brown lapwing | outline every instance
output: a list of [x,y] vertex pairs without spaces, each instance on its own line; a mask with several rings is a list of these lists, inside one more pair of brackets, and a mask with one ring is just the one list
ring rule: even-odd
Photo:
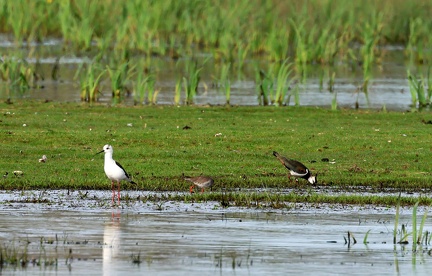
[[112,204],[114,204],[114,200],[116,191],[115,190],[114,181],[118,182],[117,183],[117,192],[118,204],[120,204],[120,181],[125,180],[133,184],[137,184],[132,181],[130,177],[123,167],[117,162],[113,158],[113,147],[107,144],[102,148],[104,149],[96,154],[104,152],[105,153],[104,160],[104,170],[107,177],[111,180],[112,190]]
[[292,176],[305,179],[310,183],[315,185],[316,183],[317,185],[317,176],[313,176],[308,168],[303,164],[295,160],[287,158],[274,151],[273,150],[273,155],[289,170],[290,174],[288,177]]
[[205,176],[200,176],[196,177],[188,177],[184,178],[185,180],[193,183],[194,184],[190,186],[190,193],[193,193],[194,191],[194,186],[201,188],[201,192],[203,193],[205,188],[211,188],[213,185],[214,181],[212,178]]

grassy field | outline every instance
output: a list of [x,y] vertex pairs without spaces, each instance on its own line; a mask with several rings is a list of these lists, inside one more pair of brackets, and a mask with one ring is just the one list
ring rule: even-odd
[[[114,158],[121,163],[138,183],[137,187],[124,183],[123,188],[156,191],[188,191],[188,184],[182,179],[183,175],[194,176],[202,174],[212,176],[215,180],[214,191],[244,191],[249,188],[273,188],[280,189],[292,187],[305,191],[313,189],[306,181],[290,182],[287,178],[287,171],[272,154],[273,150],[304,163],[318,176],[319,188],[331,188],[340,191],[360,191],[367,189],[378,192],[390,189],[403,192],[430,191],[432,186],[430,136],[432,125],[428,123],[432,118],[430,113],[359,111],[346,110],[334,111],[316,108],[276,107],[258,107],[158,106],[136,107],[75,104],[24,102],[16,102],[12,104],[0,103],[2,154],[0,165],[2,173],[9,172],[8,176],[0,180],[0,189],[110,189],[110,183],[103,171],[103,155],[95,155],[106,143],[114,146]],[[292,195],[277,195],[280,200],[308,201],[307,196]],[[313,201],[333,201],[355,203],[341,195],[338,200],[317,196]],[[45,164],[37,160],[44,154],[49,158]],[[371,203],[381,201],[377,198],[361,199]],[[23,171],[23,176],[15,176],[12,171]],[[267,192],[255,196],[262,197],[269,196]]]

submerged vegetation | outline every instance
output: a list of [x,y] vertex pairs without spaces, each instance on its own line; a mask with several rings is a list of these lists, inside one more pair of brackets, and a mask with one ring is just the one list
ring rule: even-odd
[[[174,104],[192,104],[203,76],[212,76],[224,91],[226,103],[230,103],[233,79],[242,77],[247,64],[255,69],[255,75],[264,74],[262,79],[256,78],[257,91],[261,89],[259,104],[288,105],[291,95],[298,106],[301,86],[289,87],[292,81],[297,80],[302,83],[311,76],[308,67],[322,66],[329,72],[329,91],[333,92],[335,81],[335,66],[346,66],[350,70],[360,72],[363,81],[358,87],[367,97],[374,70],[380,67],[391,46],[396,45],[405,49],[405,54],[409,69],[416,74],[425,71],[422,64],[430,64],[432,55],[426,46],[432,44],[432,36],[428,35],[432,20],[430,16],[432,4],[425,0],[410,1],[396,0],[372,1],[352,1],[316,0],[311,1],[245,0],[201,1],[197,0],[131,1],[37,1],[19,0],[0,2],[0,33],[5,35],[1,38],[14,44],[19,50],[13,51],[8,47],[2,49],[1,71],[8,93],[28,89],[34,77],[41,73],[36,66],[28,66],[25,61],[43,58],[40,46],[47,47],[56,39],[61,46],[61,51],[50,52],[47,56],[56,60],[53,64],[53,80],[61,65],[58,61],[62,56],[86,56],[86,74],[78,74],[81,85],[81,100],[91,102],[96,101],[102,92],[97,82],[109,82],[113,103],[119,103],[132,92],[136,104],[156,104],[159,90],[158,76],[161,72],[155,59],[169,59],[178,62],[177,83],[172,91]],[[423,107],[422,98],[413,97],[413,105]],[[332,109],[337,109],[337,92],[333,93]],[[211,60],[207,68],[202,67],[203,60]],[[23,45],[28,51],[19,51]],[[292,93],[287,93],[287,89],[292,88]],[[140,84],[148,87],[137,88]],[[269,86],[265,86],[261,81],[265,81]],[[181,101],[181,91],[185,96]],[[95,72],[96,67],[103,71]]]

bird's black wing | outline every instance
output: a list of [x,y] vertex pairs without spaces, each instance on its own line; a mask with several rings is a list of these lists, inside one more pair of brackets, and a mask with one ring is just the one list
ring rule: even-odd
[[126,176],[130,181],[130,183],[135,184],[137,184],[131,180],[131,178],[124,168],[123,168],[121,164],[116,161],[115,160],[116,165],[118,165],[124,172]]

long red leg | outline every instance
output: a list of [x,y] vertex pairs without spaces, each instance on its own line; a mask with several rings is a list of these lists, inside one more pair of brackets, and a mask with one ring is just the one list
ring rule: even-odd
[[120,205],[120,181],[118,181],[118,205]]
[[111,185],[112,183],[112,205],[114,205],[115,190],[114,189],[114,181],[112,181]]

